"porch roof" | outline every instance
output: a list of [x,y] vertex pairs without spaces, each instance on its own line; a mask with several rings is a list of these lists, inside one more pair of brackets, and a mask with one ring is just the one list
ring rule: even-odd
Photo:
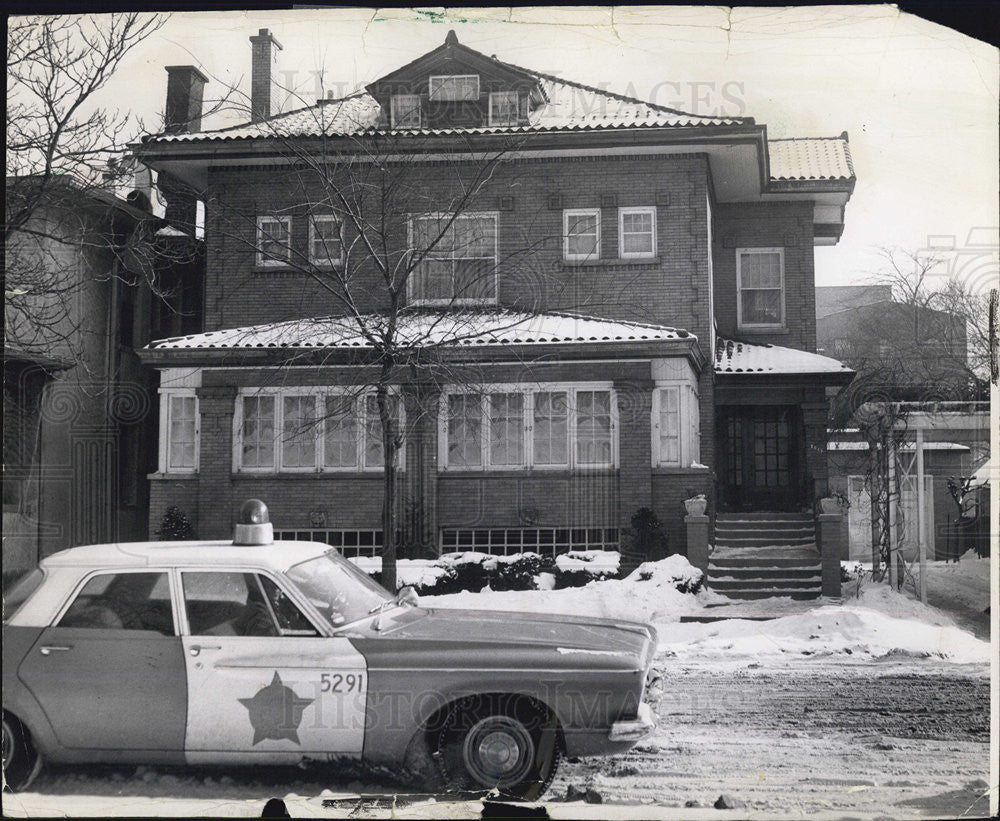
[[766,376],[813,375],[832,377],[837,381],[850,381],[855,372],[840,361],[814,353],[770,344],[755,344],[721,338],[717,340],[715,356],[715,372],[720,375]]
[[[644,323],[604,319],[569,313],[532,313],[499,308],[491,310],[478,309],[448,310],[412,309],[397,315],[396,349],[487,349],[579,345],[614,345],[670,342],[679,343],[685,348],[697,343],[697,337],[683,329]],[[173,352],[187,352],[286,351],[376,351],[378,339],[388,332],[389,317],[379,312],[354,316],[326,316],[220,330],[153,341],[145,348],[146,358],[150,359]]]

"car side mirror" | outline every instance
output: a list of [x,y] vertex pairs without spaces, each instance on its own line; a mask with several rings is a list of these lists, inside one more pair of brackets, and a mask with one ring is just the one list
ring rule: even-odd
[[399,590],[396,597],[396,603],[401,605],[405,604],[413,606],[418,606],[419,602],[419,597],[414,587],[410,585],[406,585]]

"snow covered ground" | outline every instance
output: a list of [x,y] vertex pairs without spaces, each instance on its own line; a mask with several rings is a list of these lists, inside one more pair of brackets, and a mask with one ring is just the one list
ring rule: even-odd
[[[843,603],[824,600],[803,602],[786,598],[756,600],[736,603],[707,589],[695,594],[678,592],[677,585],[698,575],[682,556],[676,556],[643,566],[624,580],[595,581],[582,588],[527,591],[489,591],[422,597],[421,604],[431,607],[450,607],[590,615],[652,622],[659,630],[660,652],[687,661],[705,660],[741,664],[746,657],[837,656],[858,660],[902,656],[937,659],[958,663],[988,663],[991,645],[961,628],[946,611],[916,601],[911,595],[894,593],[887,585],[869,582],[858,585],[846,584]],[[927,575],[939,589],[958,588],[971,606],[985,608],[989,600],[988,562],[971,556],[957,563],[932,563]],[[680,623],[682,616],[728,616],[724,622]]]

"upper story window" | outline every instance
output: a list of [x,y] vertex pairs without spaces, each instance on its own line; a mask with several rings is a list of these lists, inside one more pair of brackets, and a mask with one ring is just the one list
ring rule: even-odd
[[499,386],[480,391],[458,390],[443,394],[439,439],[440,444],[439,461],[444,469],[500,470],[535,468],[603,468],[615,466],[617,457],[616,402],[614,392],[606,385],[567,385],[544,386]]
[[420,97],[416,95],[406,94],[397,94],[392,96],[390,101],[391,127],[397,129],[420,128],[422,123]]
[[784,264],[783,266],[783,248],[737,248],[738,324],[740,328],[753,329],[785,328]]
[[478,100],[480,93],[480,80],[479,75],[433,75],[428,78],[428,96],[431,101],[457,101]]
[[563,212],[564,257],[567,261],[577,261],[591,259],[600,258],[601,231],[601,213],[599,209],[568,209]]
[[160,472],[169,473],[195,473],[198,468],[199,446],[199,421],[198,400],[194,389],[161,389],[160,417]]
[[629,207],[619,209],[619,256],[624,259],[635,258],[650,258],[656,255],[657,246],[656,207]]
[[291,258],[291,217],[282,217],[260,216],[257,221],[257,255],[256,262],[258,266],[278,266],[287,265]]
[[452,214],[430,214],[410,217],[410,249],[416,253],[427,252],[412,272],[409,283],[410,301],[443,304],[474,304],[497,301],[497,229],[498,215],[494,213],[470,213],[456,216]]
[[312,264],[323,267],[333,267],[343,263],[343,244],[341,234],[341,227],[339,219],[333,215],[311,215],[309,226],[309,260]]
[[514,91],[503,91],[499,92],[491,92],[489,96],[489,118],[488,122],[490,126],[512,126],[517,125],[519,120],[518,103],[518,93]]
[[[370,392],[360,395],[327,389],[300,388],[296,389],[249,389],[238,398],[234,442],[234,470],[249,472],[326,472],[383,470],[384,464],[382,429],[375,395]],[[398,397],[393,395],[390,399],[390,411],[400,431],[403,425],[403,409]],[[403,453],[400,449],[398,458],[402,463]]]

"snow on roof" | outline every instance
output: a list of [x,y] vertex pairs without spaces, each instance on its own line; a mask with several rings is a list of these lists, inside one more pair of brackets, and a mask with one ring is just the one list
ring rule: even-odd
[[[397,324],[399,344],[411,347],[475,347],[499,345],[530,345],[564,343],[624,342],[694,339],[693,335],[685,330],[656,325],[600,319],[580,315],[556,313],[535,314],[498,309],[492,311],[482,310],[440,311],[422,310],[399,315]],[[147,348],[153,350],[190,349],[315,348],[371,348],[370,338],[386,330],[387,317],[382,314],[365,314],[355,318],[343,316],[312,318],[223,330],[153,341]]]
[[771,180],[805,180],[854,179],[855,175],[846,133],[840,137],[832,138],[801,138],[768,140],[768,148]]
[[722,374],[790,374],[838,373],[851,374],[852,370],[838,360],[801,350],[767,344],[763,345],[747,343],[719,338],[717,344],[715,362],[715,372]]
[[[735,125],[753,121],[739,117],[703,116],[684,112],[529,71],[538,78],[549,100],[530,114],[526,125],[408,129],[392,133],[418,136],[456,134],[510,134],[565,130],[585,130],[602,128],[720,126]],[[263,121],[212,131],[159,135],[149,139],[158,142],[188,142],[210,140],[229,140],[268,137],[360,136],[366,134],[387,133],[387,128],[379,126],[381,110],[377,100],[365,91],[334,100],[319,100],[315,105],[276,115]]]

